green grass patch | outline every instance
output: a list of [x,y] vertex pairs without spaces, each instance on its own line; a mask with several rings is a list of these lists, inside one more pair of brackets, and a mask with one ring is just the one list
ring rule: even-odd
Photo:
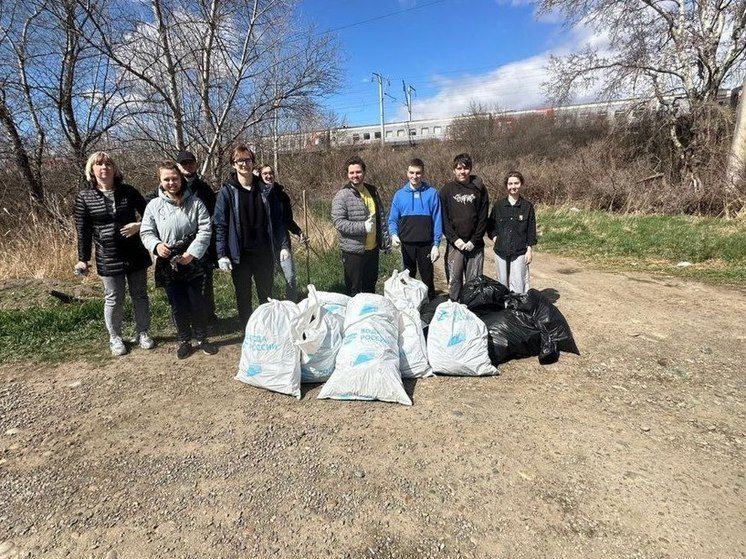
[[[0,363],[35,362],[57,362],[81,359],[94,362],[100,362],[111,359],[103,316],[103,289],[99,296],[93,295],[80,302],[63,303],[51,297],[42,298],[38,292],[45,289],[43,285],[36,285],[33,289],[29,288],[29,306],[15,304],[12,308],[0,309]],[[310,279],[320,291],[344,292],[344,278],[339,250],[332,250],[310,257]],[[217,313],[224,321],[220,333],[214,337],[241,336],[240,325],[230,319],[236,318],[235,293],[230,274],[216,271],[214,277]],[[151,309],[151,333],[162,343],[173,343],[175,331],[171,318],[171,309],[163,290],[154,287],[152,277],[148,280]],[[395,268],[400,268],[398,252],[381,257],[378,291],[382,293],[382,284]],[[307,278],[305,255],[299,250],[295,255],[296,273],[300,296],[305,297]],[[131,303],[128,296],[125,305],[125,340],[134,334]],[[275,278],[273,293],[276,298],[284,297],[284,281],[278,269]],[[53,287],[69,294],[77,284],[71,282],[67,286],[57,281]],[[254,309],[259,303],[254,290]],[[24,294],[14,293],[13,298]]]
[[[637,270],[726,284],[746,285],[746,223],[713,218],[701,218],[688,216],[622,215],[596,211],[572,211],[566,208],[538,207],[537,219],[541,234],[539,245],[540,250],[571,256],[614,270]],[[687,267],[677,267],[677,263],[686,261],[693,265]]]

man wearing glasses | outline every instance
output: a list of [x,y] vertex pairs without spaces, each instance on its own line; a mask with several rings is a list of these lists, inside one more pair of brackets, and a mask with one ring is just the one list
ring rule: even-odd
[[255,159],[254,153],[245,145],[239,145],[232,151],[231,160],[233,170],[218,195],[214,218],[219,269],[231,272],[241,324],[245,326],[252,312],[252,279],[255,283],[259,303],[265,303],[272,294],[275,254],[279,252],[279,261],[290,257],[288,237],[282,217],[282,211],[279,199],[273,191],[263,192],[261,178],[253,174]]

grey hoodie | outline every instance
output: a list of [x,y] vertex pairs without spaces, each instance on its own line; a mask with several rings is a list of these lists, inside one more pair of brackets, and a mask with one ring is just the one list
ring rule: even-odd
[[193,194],[190,189],[185,189],[182,204],[178,206],[159,186],[158,197],[149,202],[144,212],[140,232],[141,239],[145,247],[149,252],[154,254],[156,246],[161,242],[170,245],[190,235],[197,234],[186,251],[197,259],[202,258],[208,249],[212,233],[210,216],[203,202]]

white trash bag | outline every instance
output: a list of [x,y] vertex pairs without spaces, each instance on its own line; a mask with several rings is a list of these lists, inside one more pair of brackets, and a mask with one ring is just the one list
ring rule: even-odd
[[319,399],[329,398],[343,400],[379,400],[411,405],[411,401],[404,389],[401,378],[398,340],[399,328],[398,313],[392,302],[379,295],[363,293],[355,296],[347,306],[344,334],[342,345],[336,357],[335,370],[318,395]]
[[298,317],[293,321],[292,332],[294,341],[301,351],[301,383],[314,383],[327,381],[334,369],[337,354],[342,344],[343,332],[343,321],[319,302],[314,285],[308,285],[309,297],[298,304],[301,311]]
[[424,302],[428,302],[428,289],[425,283],[419,280],[410,277],[409,270],[405,270],[401,272],[394,270],[391,277],[384,282],[384,296],[393,302],[398,309],[405,308],[411,306],[418,310]]
[[300,360],[300,349],[294,342],[291,332],[291,325],[301,312],[294,302],[269,299],[267,303],[260,305],[252,314],[247,323],[238,372],[235,378],[249,385],[294,396],[300,400],[301,395],[300,388],[301,377]]
[[346,296],[348,295],[332,292],[317,291],[316,296],[319,303],[328,311],[338,317],[343,325],[347,306],[352,297]]
[[497,370],[491,363],[488,352],[488,333],[485,323],[481,320],[464,305],[450,301],[446,301],[437,307],[428,331],[427,346],[429,362],[434,371],[441,374],[465,376],[484,376],[497,374]]
[[422,378],[434,375],[428,362],[426,341],[423,332],[422,323],[419,311],[412,307],[400,310],[399,317],[400,322],[399,327],[400,370],[402,378]]

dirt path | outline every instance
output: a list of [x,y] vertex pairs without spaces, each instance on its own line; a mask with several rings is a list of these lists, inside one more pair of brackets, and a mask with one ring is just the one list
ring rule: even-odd
[[533,273],[535,287],[557,289],[558,305],[572,325],[582,356],[563,356],[558,364],[542,367],[533,359],[507,364],[496,378],[432,378],[410,385],[415,405],[410,408],[390,404],[315,400],[319,387],[307,389],[301,401],[244,386],[232,380],[240,349],[233,341],[213,357],[198,355],[180,363],[168,345],[147,354],[142,350],[98,368],[73,362],[55,368],[3,367],[0,372],[0,554],[13,545],[19,557],[74,558],[120,558],[354,557],[409,558],[434,557],[542,557],[729,558],[746,556],[744,360],[746,356],[746,296],[741,292],[674,280],[592,271],[571,260],[539,254]]

